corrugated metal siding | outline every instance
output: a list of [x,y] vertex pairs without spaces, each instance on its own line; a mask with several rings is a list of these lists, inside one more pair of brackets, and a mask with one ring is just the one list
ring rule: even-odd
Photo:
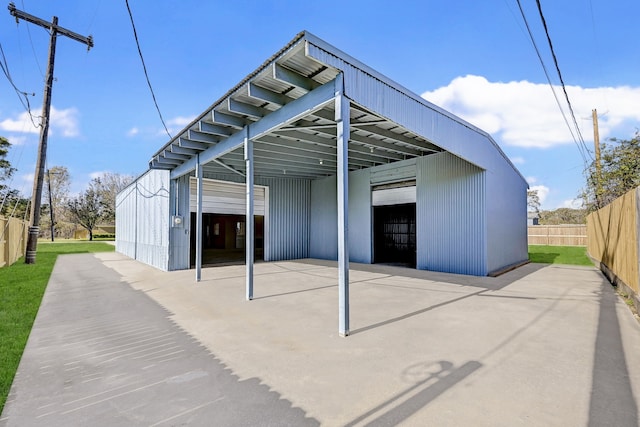
[[337,180],[335,176],[316,180],[311,182],[311,217],[310,244],[310,257],[320,259],[337,260]]
[[350,261],[364,263],[372,263],[372,198],[370,182],[371,176],[376,168],[351,172],[349,175],[349,247],[350,251],[349,256]]
[[446,272],[484,276],[488,273],[486,251],[485,171],[448,153],[441,153],[418,159],[417,165],[417,201],[416,205],[417,227],[417,268]]
[[136,187],[137,182],[134,182],[117,194],[116,199],[116,251],[134,259],[136,258],[136,232],[137,228],[136,209],[137,194]]
[[257,183],[268,186],[268,217],[265,222],[268,232],[266,229],[268,247],[265,251],[265,260],[272,261],[307,258],[309,254],[311,207],[311,182],[306,180],[266,179],[260,180],[256,178]]
[[528,243],[526,219],[527,215],[527,184],[513,179],[512,175],[507,173],[503,170],[499,170],[492,173],[487,173],[487,188],[491,190],[487,194],[487,228],[488,268],[490,272],[518,263],[528,260]]
[[168,270],[169,228],[169,171],[163,170],[150,170],[118,194],[116,212],[116,226],[119,234],[116,238],[116,250],[135,259],[160,269]]
[[189,186],[190,178],[185,175],[174,181],[171,187],[170,202],[170,215],[181,215],[183,219],[182,227],[170,227],[169,264],[169,270],[190,269],[190,240],[191,218],[189,210],[189,205],[190,195]]

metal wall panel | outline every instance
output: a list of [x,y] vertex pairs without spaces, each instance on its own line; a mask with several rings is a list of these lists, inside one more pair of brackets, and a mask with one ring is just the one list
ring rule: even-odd
[[320,259],[337,260],[337,241],[338,237],[337,230],[337,180],[335,176],[315,180],[311,182],[311,217],[310,244],[310,257]]
[[417,163],[417,201],[416,205],[417,235],[417,268],[446,272],[484,276],[488,273],[486,250],[486,242],[485,171],[446,152],[420,158]]
[[488,270],[492,272],[514,264],[520,263],[528,260],[528,241],[526,220],[527,216],[527,184],[515,178],[504,170],[497,170],[492,173],[487,173],[487,232]]
[[137,195],[136,186],[137,182],[134,182],[117,194],[116,199],[116,251],[134,259],[136,258],[136,240],[137,222],[136,207]]
[[189,209],[190,195],[189,187],[190,177],[186,175],[173,181],[170,190],[170,212],[171,216],[177,215],[182,217],[182,227],[175,227],[170,225],[169,264],[170,271],[190,268],[190,240],[191,218]]
[[370,180],[372,174],[377,168],[353,171],[349,175],[349,251],[350,261],[364,263],[372,263],[372,238],[373,234],[372,221],[372,197]]
[[117,229],[116,244],[116,250],[137,260],[163,270],[168,270],[169,232],[169,171],[163,170],[150,170],[138,178],[134,182],[119,193],[116,199],[116,225]]
[[266,238],[265,261],[272,261],[307,258],[309,257],[309,252],[311,208],[311,182],[307,180],[269,179],[260,179],[256,176],[256,182],[268,187],[268,218],[265,218],[265,234]]
[[[337,183],[336,176],[323,179],[315,180],[311,182],[311,222],[312,226],[310,240],[311,244],[310,257],[315,258],[337,260]],[[365,169],[349,173],[349,216],[348,220],[349,240],[349,257],[352,262],[372,263],[372,218],[370,176],[372,169]]]

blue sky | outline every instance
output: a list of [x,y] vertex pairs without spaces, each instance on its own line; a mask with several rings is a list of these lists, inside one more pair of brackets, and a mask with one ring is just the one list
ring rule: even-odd
[[[306,29],[418,94],[490,132],[544,201],[543,208],[550,209],[571,205],[583,185],[584,160],[562,118],[526,30],[515,0],[457,1],[330,1],[318,2],[280,1],[138,1],[130,1],[147,67],[164,119],[174,134],[302,30]],[[107,171],[135,175],[145,172],[150,156],[168,140],[159,120],[143,74],[124,1],[54,1],[14,0],[17,8],[47,20],[56,14],[60,25],[95,39],[95,48],[88,53],[84,45],[61,36],[58,41],[52,105],[54,109],[47,164],[67,166],[72,176],[74,192],[83,189],[91,178]],[[541,0],[563,77],[585,142],[592,152],[593,136],[590,117],[593,107],[600,113],[600,137],[630,138],[640,126],[640,40],[635,35],[640,8],[638,0],[584,0],[562,1]],[[35,94],[30,100],[34,116],[40,115],[49,36],[44,29],[22,21],[18,24],[4,7],[0,11],[0,39],[14,82],[21,90]],[[15,144],[8,158],[18,169],[11,186],[30,195],[39,137],[8,81],[0,74],[0,134]],[[554,84],[559,84],[534,0],[520,0]]]

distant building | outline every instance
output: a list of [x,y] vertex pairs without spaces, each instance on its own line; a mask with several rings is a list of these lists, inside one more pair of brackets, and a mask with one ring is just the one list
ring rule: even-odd
[[528,212],[527,215],[527,224],[528,226],[539,225],[539,214],[536,212]]

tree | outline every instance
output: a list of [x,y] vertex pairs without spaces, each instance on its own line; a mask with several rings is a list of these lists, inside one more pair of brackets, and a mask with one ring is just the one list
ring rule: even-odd
[[633,138],[626,140],[611,138],[609,143],[602,143],[601,148],[601,162],[600,175],[598,171],[594,160],[586,171],[587,178],[585,189],[582,196],[589,211],[598,209],[608,204],[628,191],[640,186],[640,132],[636,132]]
[[[43,194],[43,198],[47,200],[47,212],[43,212],[41,222],[42,226],[42,230],[51,230],[51,209],[53,212],[54,227],[57,229],[60,222],[65,220],[67,216],[67,209],[66,209],[70,186],[70,175],[68,169],[63,166],[53,166],[47,172],[45,179],[45,188]],[[50,194],[51,206],[49,206],[49,196]]]
[[552,211],[541,211],[539,214],[539,225],[552,225],[575,224],[586,224],[586,219],[587,211],[584,209],[560,208]]
[[119,175],[121,174],[106,172],[101,177],[93,179],[96,191],[100,193],[101,200],[104,205],[104,212],[103,221],[111,224],[115,223],[116,195],[123,189],[132,182],[134,178],[128,175]]
[[11,143],[5,138],[0,136],[0,214],[9,216],[13,213],[15,215],[18,205],[21,199],[19,192],[10,188],[5,183],[12,176],[15,171],[6,157],[11,146]]
[[67,208],[76,221],[89,232],[89,241],[93,240],[93,230],[98,223],[105,217],[105,204],[98,189],[100,182],[98,178],[91,181],[87,189],[77,197],[70,199],[67,203]]
[[534,212],[539,215],[540,209],[540,205],[541,205],[539,197],[538,192],[537,190],[527,190],[527,203],[528,211],[530,212]]

